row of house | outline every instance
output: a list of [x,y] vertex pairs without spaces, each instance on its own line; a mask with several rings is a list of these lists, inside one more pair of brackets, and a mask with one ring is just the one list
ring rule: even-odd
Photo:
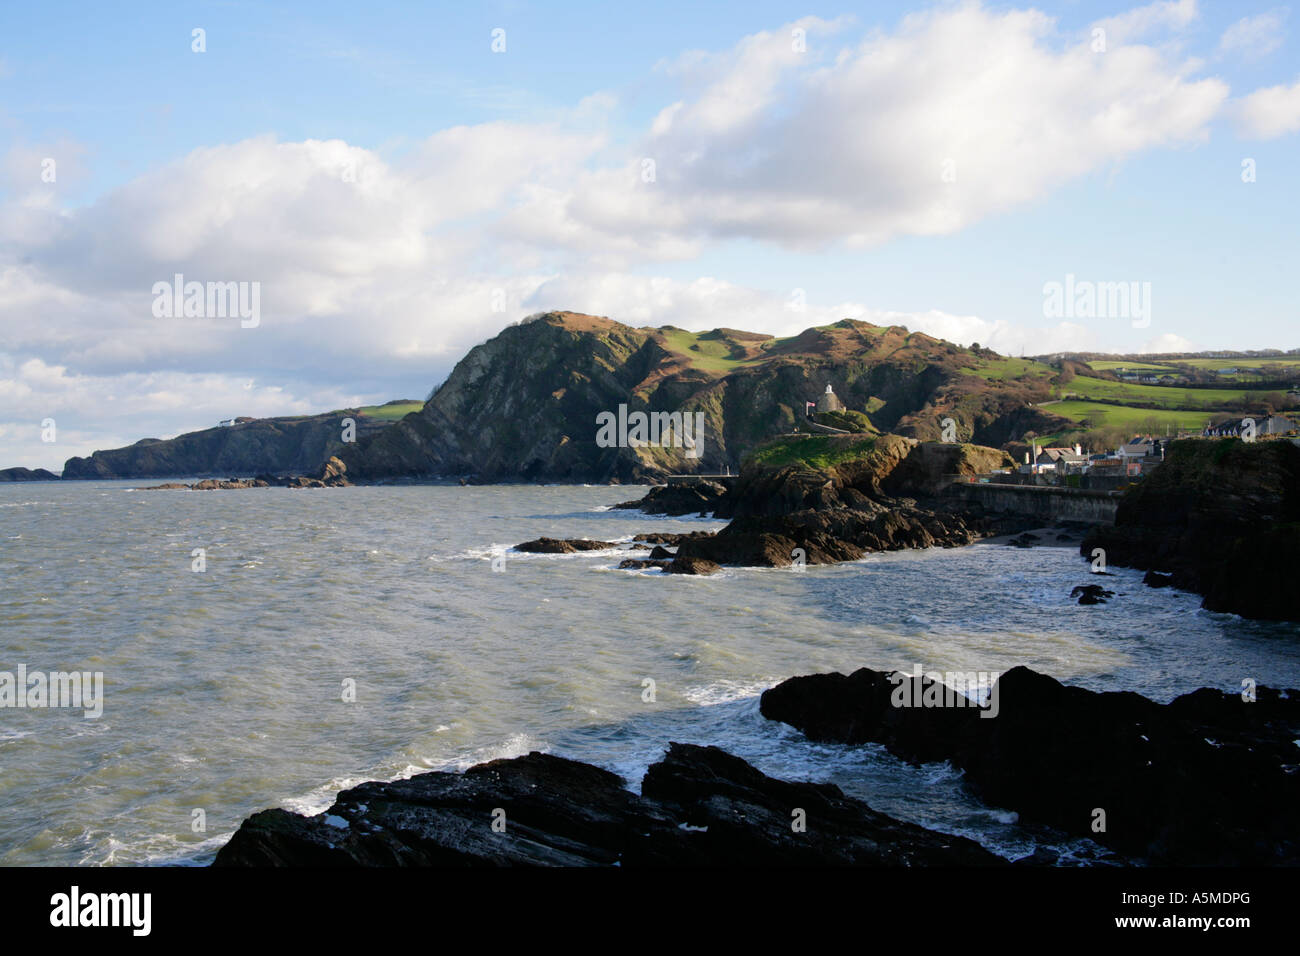
[[1036,445],[1025,456],[1025,460],[1018,470],[1021,475],[1081,476],[1086,475],[1096,478],[1111,476],[1118,478],[1136,477],[1148,471],[1164,459],[1167,440],[1138,436],[1120,446],[1113,454],[1102,453],[1090,455],[1084,454],[1080,446],[1043,448]]
[[1208,424],[1202,432],[1202,437],[1239,437],[1253,433],[1257,437],[1272,435],[1282,435],[1296,430],[1296,424],[1285,417],[1273,415],[1260,415],[1260,416],[1229,420],[1213,425]]

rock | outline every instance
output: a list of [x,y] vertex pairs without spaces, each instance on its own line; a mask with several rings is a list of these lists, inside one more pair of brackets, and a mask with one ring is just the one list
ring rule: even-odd
[[635,540],[653,544],[673,546],[679,545],[682,541],[695,539],[712,537],[716,532],[712,531],[695,531],[686,533],[676,533],[658,532],[636,535]]
[[579,552],[614,549],[618,547],[616,543],[588,540],[590,539],[557,539],[546,537],[522,543],[516,546],[515,550],[527,553],[564,554]]
[[205,479],[192,484],[176,483],[168,483],[144,488],[140,490],[233,490],[268,486],[268,482],[259,478],[245,479],[231,478],[226,480],[216,479]]
[[[966,784],[990,806],[1014,809],[1023,819],[1057,827],[1072,836],[1089,838],[1130,857],[1162,865],[1295,865],[1300,863],[1300,752],[1300,692],[1256,688],[1256,701],[1205,687],[1163,706],[1135,693],[1100,693],[1064,684],[1020,666],[999,677],[993,695],[997,715],[986,719],[976,707],[894,707],[890,699],[897,686],[888,673],[862,669],[851,675],[826,674],[790,679],[764,693],[759,707],[765,717],[790,723],[814,741],[882,744],[898,757],[916,763],[946,760],[964,771]],[[1105,832],[1092,830],[1096,809],[1105,811]],[[934,682],[901,675],[921,691]]]
[[1013,861],[1015,865],[1053,866],[1059,862],[1059,853],[1051,848],[1039,846],[1030,854]]
[[678,557],[700,557],[725,565],[784,567],[794,563],[797,551],[802,551],[804,563],[811,565],[857,560],[871,552],[969,544],[981,535],[959,516],[930,512],[901,505],[864,500],[860,508],[844,508],[770,516],[738,517],[713,537],[684,541],[678,546]]
[[[638,796],[615,774],[587,764],[541,753],[480,764],[463,773],[430,772],[392,783],[367,783],[341,793],[328,811],[308,818],[279,808],[249,816],[218,854],[213,866],[447,866],[470,865],[578,866],[749,865],[999,865],[1006,862],[965,838],[938,833],[880,814],[831,785],[775,780],[718,748],[672,743],[663,759],[649,768]],[[807,829],[797,832],[791,825],[800,810]],[[494,818],[505,830],[493,829]]]
[[657,545],[650,551],[650,558],[655,559],[672,559],[676,554],[661,546]]
[[326,462],[318,476],[319,480],[326,486],[334,487],[347,486],[351,484],[347,477],[347,466],[338,456],[331,456]]
[[620,509],[636,509],[648,514],[675,516],[713,513],[728,494],[728,485],[720,481],[700,479],[695,481],[652,487],[643,498],[618,504],[613,507]]
[[653,568],[666,571],[672,562],[665,560],[633,559],[624,559],[617,566],[618,569],[634,570],[645,570]]
[[1105,549],[1108,564],[1170,573],[1172,587],[1201,594],[1203,608],[1258,619],[1300,621],[1300,603],[1293,599],[1292,569],[1300,563],[1300,448],[1288,441],[1200,440],[1172,441],[1163,462],[1120,500],[1114,526],[1097,529],[1080,544],[1085,557],[1098,547]]
[[1173,584],[1173,575],[1167,574],[1162,574],[1153,570],[1149,570],[1143,577],[1143,584],[1153,588],[1158,588],[1171,587]]
[[1093,605],[1105,603],[1108,598],[1114,597],[1114,592],[1103,588],[1099,585],[1080,585],[1074,587],[1070,594],[1071,598],[1078,597],[1078,605]]
[[706,559],[695,557],[678,555],[663,568],[666,574],[710,575],[721,570],[719,565]]

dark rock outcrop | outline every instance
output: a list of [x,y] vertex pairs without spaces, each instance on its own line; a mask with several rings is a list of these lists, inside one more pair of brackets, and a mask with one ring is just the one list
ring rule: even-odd
[[642,570],[657,569],[665,572],[673,562],[669,560],[659,559],[624,559],[616,567],[621,570]]
[[728,485],[715,480],[701,479],[696,481],[682,482],[652,487],[643,498],[620,503],[615,508],[640,510],[647,514],[677,516],[701,514],[711,515],[728,493]]
[[346,467],[337,457],[331,457],[317,477],[261,475],[252,478],[206,479],[191,484],[179,483],[166,483],[141,490],[232,490],[252,488],[281,487],[294,489],[311,488],[343,487],[351,484],[346,475]]
[[657,545],[678,546],[682,541],[700,538],[706,538],[714,535],[715,531],[695,531],[683,533],[659,532],[646,533],[635,536],[636,541]]
[[[1254,700],[1204,687],[1163,706],[1135,693],[1094,693],[1018,666],[1000,677],[993,695],[997,716],[984,717],[976,707],[894,707],[892,696],[902,688],[885,673],[863,668],[851,675],[827,674],[790,679],[764,693],[760,706],[764,716],[793,725],[813,740],[881,744],[901,758],[918,763],[947,760],[964,771],[967,785],[984,801],[1149,862],[1176,865],[1300,864],[1300,725],[1300,692],[1257,688]],[[934,682],[901,675],[910,685],[918,703]]]
[[722,570],[717,563],[699,557],[677,555],[664,569],[665,573],[672,574],[703,575],[709,575]]
[[527,553],[562,554],[613,549],[620,546],[614,543],[584,539],[558,539],[546,537],[543,537],[525,542],[516,546],[514,550]]
[[1097,529],[1082,542],[1081,553],[1090,556],[1094,548],[1105,549],[1107,563],[1169,574],[1174,587],[1203,595],[1203,608],[1260,619],[1300,621],[1300,604],[1293,596],[1294,567],[1300,566],[1300,448],[1288,441],[1244,442],[1238,439],[1175,441],[1169,445],[1165,461],[1120,500],[1114,526]]
[[1089,605],[1104,604],[1110,598],[1115,597],[1115,592],[1106,589],[1099,585],[1077,585],[1072,590],[1069,597],[1078,599],[1077,603],[1081,605]]
[[215,866],[494,866],[819,865],[998,865],[1005,862],[969,839],[937,833],[880,814],[831,785],[778,781],[717,748],[674,743],[645,776],[640,797],[626,788],[623,778],[590,765],[540,753],[478,765],[463,773],[430,772],[392,783],[370,783],[342,792],[327,812],[308,818],[276,808],[249,817],[216,856]]

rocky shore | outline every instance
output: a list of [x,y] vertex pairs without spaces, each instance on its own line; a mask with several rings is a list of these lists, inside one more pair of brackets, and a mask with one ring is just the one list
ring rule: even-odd
[[1050,825],[1072,836],[1089,838],[1136,861],[1165,865],[1300,865],[1300,695],[1300,691],[1258,687],[1238,694],[1203,688],[1162,706],[1136,693],[1101,693],[1066,685],[1022,666],[1001,675],[991,691],[988,708],[924,706],[926,701],[942,700],[942,687],[930,678],[863,669],[846,676],[838,673],[792,678],[762,694],[761,714],[796,727],[812,741],[883,745],[893,754],[912,763],[947,761],[964,772],[966,785],[988,805],[1016,810],[1023,820]]
[[191,484],[175,482],[146,487],[140,490],[188,490],[193,491],[216,490],[235,490],[253,488],[280,487],[295,489],[341,487],[352,485],[346,475],[346,466],[337,458],[331,458],[317,476],[289,476],[261,475],[251,478],[205,479]]
[[[985,537],[1025,530],[1040,523],[1027,517],[986,512],[976,506],[941,497],[943,488],[953,475],[973,474],[1006,462],[1003,452],[976,446],[920,442],[886,434],[874,438],[814,439],[818,460],[804,461],[778,446],[748,462],[731,486],[707,480],[654,488],[640,501],[626,502],[618,507],[638,507],[652,514],[709,513],[732,521],[717,533],[680,542],[674,560],[677,570],[689,568],[688,560],[703,568],[719,566],[784,567],[797,563],[817,565],[856,560],[869,553],[914,548],[963,546]],[[796,445],[803,450],[808,438]]]
[[[1163,706],[1135,693],[1096,693],[1018,666],[998,679],[984,707],[962,700],[928,677],[867,670],[791,678],[762,694],[761,714],[798,728],[811,743],[878,744],[910,764],[948,761],[963,772],[965,784],[984,804],[1100,845],[1092,860],[1142,865],[1300,865],[1300,692],[1255,688],[1251,696],[1204,688]],[[642,778],[639,796],[622,777],[597,767],[542,752],[480,764],[462,773],[432,772],[389,783],[370,782],[341,793],[328,810],[310,817],[275,808],[250,816],[215,857],[215,866],[593,866],[715,865],[996,866],[1009,862],[969,839],[934,831],[880,813],[828,783],[782,781],[715,747],[673,743]],[[1055,855],[1041,850],[1014,862],[1032,865],[1059,863]]]
[[674,743],[646,773],[637,796],[620,776],[590,765],[542,753],[484,763],[461,773],[431,772],[393,783],[368,783],[343,792],[327,811],[309,818],[277,808],[249,817],[215,858],[214,866],[668,866],[717,865],[998,866],[1006,862],[967,838],[939,833],[881,814],[829,784],[784,781],[768,777],[741,759],[716,748]]

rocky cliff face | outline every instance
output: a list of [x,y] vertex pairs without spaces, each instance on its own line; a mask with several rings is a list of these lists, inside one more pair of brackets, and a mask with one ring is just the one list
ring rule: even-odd
[[145,439],[125,448],[95,452],[92,456],[71,458],[64,464],[63,479],[150,478],[217,475],[233,476],[317,474],[328,460],[348,446],[342,441],[345,418],[352,417],[356,424],[356,443],[361,443],[390,423],[360,415],[355,409],[314,416],[262,419],[189,433],[167,440]]
[[1096,548],[1104,549],[1108,563],[1171,574],[1173,586],[1204,595],[1204,608],[1260,619],[1300,621],[1300,605],[1294,599],[1292,574],[1300,559],[1300,448],[1287,441],[1245,443],[1237,439],[1180,441],[1171,444],[1165,462],[1120,500],[1113,527],[1099,529],[1084,540],[1081,550],[1087,556]]
[[[467,477],[476,480],[639,481],[672,473],[713,473],[738,469],[743,456],[763,440],[805,426],[804,407],[831,386],[851,413],[835,421],[867,431],[888,430],[938,439],[943,416],[954,417],[959,435],[966,435],[1021,407],[1027,395],[1047,394],[1045,383],[1008,383],[980,376],[991,358],[900,327],[884,328],[849,320],[782,339],[724,329],[698,335],[674,328],[636,329],[605,318],[569,313],[550,313],[508,329],[467,354],[421,412],[346,454],[350,475],[369,481],[406,477]],[[677,412],[702,420],[704,437],[698,458],[679,447],[601,447],[596,416],[617,413],[621,405],[630,413]]]

